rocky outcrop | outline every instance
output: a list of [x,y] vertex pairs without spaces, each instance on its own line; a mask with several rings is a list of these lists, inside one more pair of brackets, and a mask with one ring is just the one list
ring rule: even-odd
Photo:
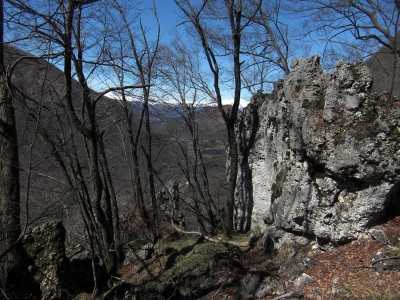
[[[66,251],[65,246],[65,238],[66,232],[62,223],[51,221],[34,228],[28,229],[23,241],[23,246],[29,258],[29,263],[28,270],[31,276],[33,282],[28,284],[39,287],[30,296],[39,299],[70,299],[75,294],[82,292],[92,293],[94,285],[92,267],[92,260],[87,252],[78,249],[79,247]],[[105,282],[103,282],[106,277],[105,271],[101,268],[97,266],[98,274],[98,287],[104,286]],[[71,254],[67,257],[66,252]]]
[[370,70],[361,63],[349,63],[339,62],[332,74],[325,73],[320,66],[318,55],[292,63],[293,70],[284,81],[277,82],[271,94],[258,93],[253,98],[249,106],[244,110],[239,123],[241,161],[236,198],[238,230],[261,228],[280,233],[275,236],[281,238],[286,234],[314,239],[320,243],[333,242],[339,244],[356,239],[366,233],[365,229],[375,224],[388,215],[400,213],[400,101],[390,102],[387,94],[372,93],[373,79]]
[[64,246],[65,238],[65,230],[61,222],[49,222],[28,231],[25,237],[24,246],[28,255],[32,258],[32,263],[29,267],[29,271],[34,274],[33,278],[40,285],[41,299],[58,299],[64,296],[66,292],[63,282],[68,278],[68,260],[65,255],[65,250]]

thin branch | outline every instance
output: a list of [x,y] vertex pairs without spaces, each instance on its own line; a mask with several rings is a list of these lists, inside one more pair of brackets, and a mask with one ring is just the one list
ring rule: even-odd
[[393,257],[388,257],[377,260],[372,262],[371,265],[374,265],[380,262],[389,260],[394,259],[400,259],[400,256],[391,256]]
[[147,85],[130,85],[118,87],[113,87],[109,88],[98,94],[94,100],[92,101],[96,102],[99,101],[102,97],[108,93],[115,91],[119,91],[128,89],[132,89],[145,88],[152,86],[153,85],[149,84]]

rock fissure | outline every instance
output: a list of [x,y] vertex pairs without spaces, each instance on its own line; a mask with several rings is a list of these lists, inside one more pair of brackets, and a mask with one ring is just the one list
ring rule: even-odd
[[[247,189],[252,186],[252,205],[251,228],[266,230],[277,228],[291,234],[309,236],[319,240],[340,244],[359,238],[365,234],[365,229],[378,223],[389,215],[389,210],[396,214],[400,213],[398,202],[400,172],[399,128],[400,106],[397,100],[389,107],[387,93],[372,93],[373,76],[365,64],[339,62],[332,74],[326,74],[321,67],[317,56],[299,61],[286,79],[275,85],[275,90],[270,94],[257,93],[252,100],[251,109],[245,109],[243,113],[247,120],[251,120],[251,111],[257,113],[258,129],[252,142],[242,141],[243,145],[249,146],[247,162],[253,178],[247,178]],[[247,203],[246,193],[239,193],[244,188],[242,180],[239,185],[236,202],[239,206]],[[252,128],[244,126],[241,130],[249,130]]]

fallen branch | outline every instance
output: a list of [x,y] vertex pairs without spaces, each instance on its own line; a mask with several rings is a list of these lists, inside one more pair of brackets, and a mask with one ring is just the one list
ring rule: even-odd
[[374,261],[370,264],[373,265],[380,262],[393,259],[400,259],[400,256],[393,256],[391,257],[390,257],[379,259],[375,261]]
[[389,260],[394,259],[400,259],[400,256],[391,256],[393,257],[388,257],[376,260],[376,261],[371,262],[371,265],[358,265],[353,267],[354,269],[359,268],[375,268],[372,266],[380,262]]
[[244,242],[237,242],[229,240],[217,239],[212,238],[203,234],[203,233],[196,231],[186,231],[178,227],[174,224],[172,220],[171,219],[171,223],[174,229],[179,232],[185,234],[190,234],[197,235],[203,238],[208,241],[215,243],[218,243],[226,245],[230,245],[243,248],[248,248],[253,246],[254,238],[252,235],[249,240],[250,241]]
[[130,283],[130,282],[123,279],[115,276],[111,276],[111,278],[124,283]]
[[0,286],[1,295],[2,294],[4,298],[4,299],[9,300],[11,299],[9,298],[8,298],[6,294]]
[[367,265],[363,264],[364,265],[357,265],[353,267],[353,269],[368,268],[370,269],[373,268],[371,265]]
[[290,297],[294,296],[295,294],[294,292],[291,292],[284,294],[270,300],[280,300]]
[[215,297],[224,286],[228,279],[227,277],[218,289],[213,296]]

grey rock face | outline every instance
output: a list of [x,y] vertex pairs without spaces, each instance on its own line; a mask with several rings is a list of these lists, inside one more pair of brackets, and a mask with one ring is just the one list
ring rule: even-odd
[[308,284],[312,281],[312,277],[305,273],[303,273],[300,277],[296,278],[296,280],[294,282],[294,286],[298,289],[299,289],[304,286]]
[[61,222],[47,222],[41,226],[36,227],[28,232],[24,240],[24,247],[28,254],[32,258],[33,263],[29,268],[31,272],[35,274],[34,279],[40,284],[41,296],[42,299],[59,299],[64,296],[65,288],[63,285],[63,280],[65,280],[68,275],[68,260],[65,255],[65,250],[64,246],[65,238],[65,229]]
[[150,243],[149,243],[145,245],[136,253],[136,255],[141,261],[149,259],[154,252],[154,245]]
[[[81,245],[65,250],[65,238],[66,232],[62,223],[51,221],[27,231],[23,241],[23,246],[29,257],[29,265],[28,269],[35,284],[39,284],[39,291],[41,299],[69,299],[73,295],[82,292],[86,292],[91,293],[94,285],[92,267],[92,260],[88,251],[86,251]],[[97,266],[97,282],[98,286],[102,286],[106,277],[104,268]],[[65,254],[68,253],[69,257]]]
[[389,240],[386,235],[383,229],[373,228],[368,231],[371,236],[374,240],[376,240],[381,243],[384,244],[388,243]]
[[285,291],[284,286],[275,278],[259,272],[248,272],[245,277],[241,280],[240,285],[240,299],[249,299],[258,298],[256,299],[262,298],[268,296],[282,295]]
[[382,272],[390,270],[400,270],[400,261],[398,256],[394,256],[390,254],[390,250],[386,251],[382,250],[378,251],[374,257],[373,258],[371,263],[373,267],[376,271],[381,273]]
[[305,236],[321,242],[345,243],[365,235],[367,229],[387,214],[400,212],[400,104],[396,102],[390,106],[387,94],[377,94],[370,92],[373,84],[373,79],[367,67],[360,63],[339,63],[332,74],[325,74],[319,63],[319,57],[315,56],[304,60],[298,60],[294,69],[285,80],[277,83],[272,94],[257,93],[243,113],[238,126],[240,138],[240,151],[242,155],[238,179],[239,185],[236,196],[237,210],[237,226],[238,230],[277,228],[298,236]]

